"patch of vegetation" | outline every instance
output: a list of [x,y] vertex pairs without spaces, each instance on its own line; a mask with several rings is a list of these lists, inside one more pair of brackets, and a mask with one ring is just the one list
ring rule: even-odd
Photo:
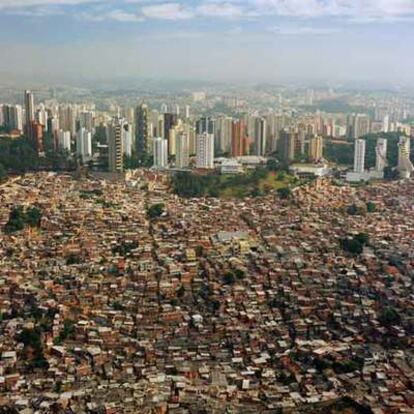
[[395,325],[400,325],[401,323],[401,317],[395,308],[389,307],[385,307],[387,308],[382,309],[379,315],[378,319],[382,326],[389,327]]
[[41,330],[38,328],[31,329],[25,328],[17,335],[16,339],[24,344],[22,355],[23,360],[26,360],[31,368],[48,368],[49,365],[43,354],[43,349],[41,337]]
[[359,233],[359,234],[352,238],[347,238],[341,239],[340,243],[342,248],[346,251],[352,254],[356,254],[357,255],[362,253],[363,251],[363,247],[368,244],[369,244],[369,235],[365,233]]
[[4,228],[5,234],[11,234],[22,230],[27,227],[39,228],[42,216],[42,211],[36,207],[30,207],[24,210],[23,206],[19,206],[12,209],[9,215],[9,219]]
[[182,172],[178,173],[173,177],[172,182],[173,191],[178,195],[185,198],[200,197],[238,198],[263,196],[274,190],[285,187],[293,183],[294,177],[284,173],[282,175],[266,168],[258,168],[255,170],[246,174],[234,175],[215,175],[201,176],[188,172]]
[[154,219],[159,217],[163,214],[165,207],[166,206],[162,203],[158,203],[151,206],[147,209],[147,215],[149,219]]

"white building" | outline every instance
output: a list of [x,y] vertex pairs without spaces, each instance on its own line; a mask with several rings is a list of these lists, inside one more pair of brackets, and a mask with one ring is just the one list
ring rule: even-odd
[[168,141],[160,137],[158,137],[153,140],[153,145],[154,163],[153,167],[161,169],[169,167],[168,166]]
[[365,158],[366,144],[365,140],[361,139],[356,139],[355,141],[354,164],[354,168],[352,172],[348,172],[346,176],[346,180],[350,182],[354,182],[369,181],[371,177],[369,172],[365,170]]
[[189,165],[189,138],[188,134],[184,133],[179,133],[176,138],[176,163],[175,163],[177,168],[187,168]]
[[210,169],[214,168],[214,135],[206,133],[204,133],[197,136],[196,147],[196,168],[205,169]]
[[42,104],[41,104],[39,109],[36,114],[36,118],[38,123],[42,125],[44,127],[44,131],[47,131],[48,129],[48,113],[46,110],[44,105]]
[[92,137],[91,132],[89,132],[86,128],[82,128],[78,131],[76,140],[77,154],[82,160],[83,161],[85,161],[91,158],[92,154]]
[[58,137],[58,146],[62,151],[66,151],[70,152],[71,150],[71,135],[70,131],[59,130]]
[[375,169],[379,172],[383,172],[385,167],[387,166],[387,139],[383,138],[379,138],[377,141],[376,150],[376,165]]
[[363,173],[365,170],[365,156],[366,144],[365,140],[361,139],[357,139],[355,142],[354,163],[354,172],[359,173]]
[[398,149],[398,164],[397,168],[402,178],[406,178],[410,177],[414,169],[413,165],[410,159],[410,137],[401,136],[399,140]]
[[123,147],[124,155],[130,157],[132,156],[133,140],[132,129],[132,125],[125,122],[123,125],[122,131],[122,135]]

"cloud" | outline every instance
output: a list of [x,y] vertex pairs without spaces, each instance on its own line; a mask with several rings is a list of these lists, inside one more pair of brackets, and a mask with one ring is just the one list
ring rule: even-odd
[[319,17],[328,16],[351,17],[367,17],[380,19],[392,16],[401,16],[414,15],[414,0],[250,0],[250,4],[261,14],[272,14],[282,16],[305,17]]
[[192,10],[185,7],[178,3],[166,3],[162,4],[148,6],[144,6],[141,10],[144,17],[152,19],[175,20],[189,19],[194,17],[194,14]]
[[213,17],[232,18],[236,18],[246,16],[246,10],[242,7],[240,5],[228,2],[219,2],[213,1],[215,2],[207,2],[202,4],[198,7],[196,11],[198,15]]
[[55,6],[74,5],[78,5],[88,3],[97,2],[97,0],[11,0],[0,0],[0,9],[13,8],[18,8],[36,6]]
[[80,17],[87,20],[96,21],[104,21],[109,20],[123,22],[142,22],[144,19],[139,15],[121,10],[112,10],[107,12],[101,13],[82,13]]
[[309,35],[328,35],[340,32],[340,30],[336,28],[310,27],[312,26],[276,26],[268,29],[269,32],[278,35],[292,36]]

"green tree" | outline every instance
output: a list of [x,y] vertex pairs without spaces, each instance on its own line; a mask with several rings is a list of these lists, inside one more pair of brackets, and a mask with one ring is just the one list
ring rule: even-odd
[[360,245],[365,245],[369,244],[369,239],[370,241],[369,235],[366,233],[359,233],[359,234],[355,236],[355,240],[362,244]]
[[224,276],[224,283],[230,285],[231,285],[235,283],[236,279],[233,273],[231,272],[227,272]]
[[23,230],[25,225],[25,216],[24,211],[22,206],[19,206],[12,209],[9,215],[9,219],[4,228],[5,233],[10,234],[19,231]]
[[366,204],[367,210],[368,213],[372,213],[376,211],[376,207],[375,203],[371,202],[367,202]]
[[363,250],[363,245],[358,239],[352,238],[346,238],[341,240],[341,245],[344,250],[350,253],[355,254],[361,254]]
[[0,162],[0,182],[4,180],[7,176],[7,172],[4,166]]
[[157,203],[159,204],[155,204],[149,207],[147,211],[147,215],[149,219],[154,219],[159,217],[163,214],[165,206],[163,203]]
[[283,188],[279,188],[277,191],[278,194],[281,199],[288,199],[291,195],[291,190],[287,187],[281,187]]
[[33,207],[28,209],[27,208],[25,220],[27,224],[31,227],[39,227],[40,225],[41,220],[42,216],[42,211],[35,207]]
[[387,308],[382,309],[379,315],[378,319],[381,324],[386,327],[389,327],[393,325],[400,325],[401,323],[401,317],[395,308],[389,307],[385,307]]

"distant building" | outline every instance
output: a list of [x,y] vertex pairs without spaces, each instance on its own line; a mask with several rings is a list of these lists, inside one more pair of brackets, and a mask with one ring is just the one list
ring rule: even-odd
[[262,156],[266,153],[267,139],[267,131],[266,120],[263,118],[256,118],[254,121],[254,155]]
[[293,132],[285,131],[281,131],[278,142],[278,154],[281,161],[286,162],[291,162],[295,159],[296,151],[296,143],[298,140],[297,134]]
[[366,141],[362,139],[358,139],[355,141],[354,162],[354,172],[361,173],[365,172],[365,159]]
[[205,133],[211,134],[215,134],[216,132],[216,120],[210,117],[201,117],[196,123],[196,134],[199,135]]
[[398,164],[397,168],[402,178],[406,178],[410,177],[414,169],[413,165],[410,159],[410,137],[401,136],[399,140],[398,149]]
[[366,142],[363,138],[355,140],[354,161],[354,167],[352,172],[348,172],[346,177],[347,181],[353,182],[368,181],[370,180],[371,176],[369,172],[365,170],[365,162]]
[[177,125],[178,121],[178,118],[176,114],[168,113],[164,113],[164,120],[163,124],[164,130],[163,137],[168,140],[168,151],[170,154],[175,151],[175,145],[172,145],[172,143],[170,143],[170,130]]
[[77,134],[76,145],[76,150],[77,154],[81,159],[84,162],[88,160],[92,157],[92,137],[91,132],[90,132],[85,128],[80,128]]
[[9,130],[18,130],[23,133],[23,111],[21,105],[3,105],[2,110],[3,125]]
[[25,110],[25,118],[26,122],[25,123],[26,133],[27,137],[31,137],[31,130],[32,124],[35,120],[34,96],[32,92],[28,90],[26,90],[24,94]]
[[375,170],[378,172],[384,172],[384,170],[388,163],[387,162],[387,139],[383,138],[379,138],[377,141],[376,150],[376,163]]
[[139,157],[140,156],[148,153],[148,146],[149,124],[149,110],[146,104],[142,104],[137,107],[135,116],[136,124],[135,130],[136,132],[136,151]]
[[315,136],[310,139],[309,144],[308,154],[309,158],[312,162],[317,162],[323,159],[323,137],[321,136]]
[[70,152],[71,150],[71,136],[70,131],[67,131],[59,130],[58,135],[58,147],[60,150]]
[[125,156],[130,157],[132,156],[133,141],[132,134],[132,125],[126,122],[123,123],[122,133],[123,147],[123,151]]
[[118,118],[114,118],[108,126],[107,132],[108,138],[108,167],[110,172],[117,173],[122,173],[124,169],[123,160],[124,153],[123,146],[123,124],[122,120]]
[[231,156],[235,157],[247,155],[247,138],[246,133],[245,124],[243,120],[233,120],[232,123],[231,151]]
[[167,140],[160,137],[158,137],[154,139],[153,144],[154,163],[153,167],[161,169],[169,167],[168,166],[168,142]]
[[200,169],[210,169],[214,168],[214,136],[211,134],[205,133],[197,136],[196,153],[196,167]]
[[176,164],[175,162],[176,167],[181,168],[187,168],[189,165],[189,138],[188,134],[184,133],[179,133],[176,138]]

